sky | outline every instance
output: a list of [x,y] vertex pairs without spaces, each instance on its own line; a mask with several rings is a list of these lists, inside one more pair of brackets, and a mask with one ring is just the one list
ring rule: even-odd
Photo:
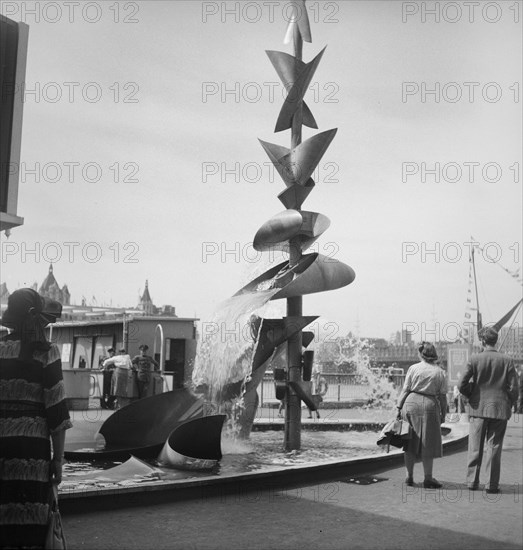
[[[2,279],[10,291],[44,280],[51,260],[58,283],[68,285],[74,303],[136,306],[147,279],[154,304],[174,304],[178,316],[209,319],[217,305],[284,256],[253,251],[251,244],[259,227],[284,208],[276,196],[285,188],[257,139],[290,147],[290,131],[273,133],[284,97],[283,88],[264,50],[293,51],[284,42],[291,2],[206,2],[177,0],[136,2],[2,2],[1,14],[30,25],[24,113],[18,213],[26,221],[8,237],[1,235]],[[521,298],[521,284],[507,272],[521,272],[522,234],[522,58],[521,4],[510,2],[489,3],[370,1],[306,1],[313,41],[302,50],[306,63],[328,46],[305,98],[322,131],[338,127],[338,133],[318,167],[315,187],[302,208],[328,216],[332,224],[311,249],[346,263],[356,271],[356,281],[343,289],[304,297],[303,313],[317,316],[340,336],[351,331],[361,335],[386,338],[408,325],[417,340],[453,336],[456,324],[463,324],[469,280],[469,244],[472,235],[481,248],[476,255],[481,307],[485,321],[496,321]],[[275,302],[272,313],[284,315],[285,303]],[[318,132],[306,128],[304,139]]]

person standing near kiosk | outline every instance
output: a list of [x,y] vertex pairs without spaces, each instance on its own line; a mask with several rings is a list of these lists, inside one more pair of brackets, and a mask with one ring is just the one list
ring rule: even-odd
[[140,353],[132,359],[132,365],[136,368],[137,374],[138,398],[140,399],[148,396],[153,376],[153,371],[159,371],[159,365],[157,361],[150,356],[146,354],[149,348],[146,344],[140,344],[139,349]]
[[106,359],[112,359],[115,355],[115,351],[112,347],[107,350],[109,356],[101,359],[100,369],[103,369],[103,379],[102,396],[100,400],[102,409],[114,409],[116,397],[111,392],[113,372],[115,368],[114,363],[106,363]]
[[104,361],[103,365],[104,369],[108,368],[113,365],[114,369],[111,382],[111,393],[115,398],[117,403],[117,407],[120,408],[130,404],[132,397],[132,386],[133,376],[131,360],[130,356],[127,354],[125,348],[120,349],[118,354]]

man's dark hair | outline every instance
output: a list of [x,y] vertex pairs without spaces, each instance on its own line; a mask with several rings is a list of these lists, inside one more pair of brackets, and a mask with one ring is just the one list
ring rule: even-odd
[[481,330],[479,334],[480,340],[485,344],[490,346],[494,346],[497,342],[498,338],[498,333],[493,327],[488,327]]

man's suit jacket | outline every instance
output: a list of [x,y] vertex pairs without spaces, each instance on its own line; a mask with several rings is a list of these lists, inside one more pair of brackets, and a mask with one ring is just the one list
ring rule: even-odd
[[486,350],[481,353],[472,355],[459,385],[460,392],[469,398],[469,416],[498,419],[510,419],[513,404],[517,399],[517,377],[512,359],[495,350]]

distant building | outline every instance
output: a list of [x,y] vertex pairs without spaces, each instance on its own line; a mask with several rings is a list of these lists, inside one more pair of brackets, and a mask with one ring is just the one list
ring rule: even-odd
[[[174,305],[165,305],[161,307],[156,307],[151,298],[147,279],[145,289],[137,306],[129,307],[111,307],[98,304],[94,295],[89,304],[84,296],[79,305],[71,304],[71,294],[67,285],[60,286],[55,277],[52,263],[47,274],[40,286],[35,282],[31,287],[42,295],[62,303],[62,315],[59,321],[83,321],[112,320],[121,319],[125,316],[142,317],[154,317],[177,318]],[[6,309],[10,293],[5,282],[0,285],[0,299],[1,313]]]
[[53,273],[53,266],[54,265],[50,264],[49,271],[47,276],[42,283],[38,291],[41,295],[60,302],[63,306],[70,305],[70,301],[71,295],[66,284],[61,289],[58,284]]
[[143,312],[143,315],[152,316],[150,315],[159,316],[163,316],[176,317],[175,311],[175,307],[171,305],[165,305],[161,307],[155,306],[150,295],[148,283],[147,279],[145,283],[145,288],[143,293],[137,306],[136,305],[136,310]]
[[402,344],[411,345],[413,342],[412,333],[413,332],[406,329],[403,329],[401,333],[401,342]]

